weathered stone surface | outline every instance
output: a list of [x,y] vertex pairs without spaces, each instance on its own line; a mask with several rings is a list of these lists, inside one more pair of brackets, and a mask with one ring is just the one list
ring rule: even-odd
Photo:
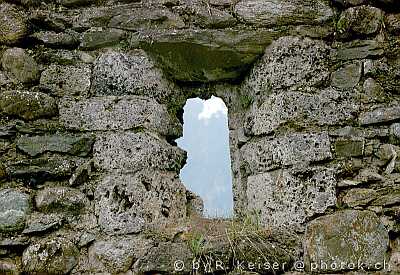
[[381,206],[387,207],[400,204],[400,191],[398,190],[394,190],[388,194],[384,195],[382,195],[374,200],[372,203],[372,205]]
[[154,28],[163,29],[179,29],[185,27],[185,24],[181,18],[170,11],[166,8],[162,7],[140,7],[142,8],[126,9],[124,10],[110,20],[108,26],[114,28],[126,30],[135,31],[143,29],[150,29]]
[[299,172],[288,170],[278,170],[249,177],[247,181],[247,198],[250,203],[248,208],[261,211],[261,221],[263,225],[271,227],[283,227],[287,226],[301,229],[308,218],[318,214],[324,213],[328,207],[334,206],[336,202],[336,194],[335,190],[336,184],[335,172],[331,169],[317,168],[313,168],[303,172]]
[[58,96],[70,95],[71,96],[82,95],[86,95],[90,89],[91,81],[91,70],[90,66],[86,65],[74,66],[68,66],[52,65],[42,73],[40,80],[40,84],[43,88],[48,90],[52,93]]
[[400,123],[395,123],[390,126],[390,138],[392,143],[396,144],[400,144]]
[[272,139],[268,138],[264,138],[258,141],[250,142],[246,144],[241,148],[242,156],[248,166],[249,172],[253,174],[265,172],[282,166],[297,165],[295,164],[314,162],[326,160],[332,158],[332,154],[330,150],[330,141],[328,135],[325,133],[307,133],[305,134],[295,133]]
[[0,24],[1,28],[0,33],[0,44],[14,44],[20,41],[28,32],[28,23],[26,15],[14,5],[9,4],[4,2],[0,3]]
[[94,65],[93,75],[92,92],[98,96],[111,95],[115,96],[128,95],[141,95],[154,97],[157,99],[165,99],[172,95],[173,91],[173,86],[163,76],[162,72],[156,68],[152,61],[147,56],[143,51],[135,51],[128,54],[120,53],[112,51],[108,51],[100,56],[96,61]]
[[337,157],[359,157],[363,156],[365,143],[364,140],[355,140],[357,139],[349,140],[340,139],[334,142],[335,152]]
[[138,237],[124,237],[122,238],[114,238],[110,240],[101,241],[97,241],[89,248],[89,260],[92,264],[99,263],[99,265],[91,268],[100,272],[104,272],[106,270],[111,273],[114,274],[121,272],[126,272],[136,260],[144,255],[152,246],[151,241]]
[[50,238],[42,240],[29,246],[24,252],[22,258],[22,262],[24,271],[30,274],[68,274],[77,263],[77,260],[79,255],[79,251],[73,243],[62,237],[52,239]]
[[5,91],[0,93],[0,111],[7,115],[21,118],[25,120],[32,120],[45,117],[53,117],[58,113],[57,106],[55,99],[43,93],[36,92],[20,91]]
[[286,89],[291,87],[295,89],[306,87],[318,86],[325,82],[329,77],[329,71],[326,63],[329,55],[329,48],[323,41],[315,41],[308,38],[290,37],[283,37],[273,42],[267,49],[263,57],[251,72],[244,84],[243,89],[247,93],[264,94],[270,92],[271,89]]
[[186,210],[187,216],[195,216],[202,217],[204,212],[204,203],[201,197],[192,192],[188,190],[186,192],[186,197],[187,201],[186,206]]
[[27,223],[26,227],[22,233],[26,235],[41,234],[49,231],[54,230],[62,224],[63,218],[61,215],[55,214],[49,214],[35,213],[30,216],[28,223],[27,221]]
[[[346,210],[331,215],[320,217],[309,223],[306,233],[305,252],[306,250],[306,260],[308,267],[313,263],[318,263],[322,262],[327,263],[328,270],[323,270],[324,266],[317,267],[319,271],[329,272],[333,271],[337,272],[343,270],[339,263],[345,263],[347,265],[353,263],[356,268],[359,261],[363,263],[365,268],[372,268],[378,262],[383,263],[389,240],[388,233],[375,214],[369,211],[362,211]],[[335,262],[338,268],[334,271],[330,265]]]
[[141,231],[144,225],[152,224],[156,226],[163,226],[168,220],[172,221],[176,221],[186,216],[186,191],[183,185],[178,178],[173,172],[161,172],[154,170],[143,170],[135,174],[127,174],[123,175],[113,174],[104,177],[97,187],[95,194],[96,205],[95,210],[99,218],[99,224],[103,231],[110,235],[119,234],[123,234],[136,233]]
[[216,29],[223,28],[227,28],[236,25],[237,19],[233,15],[226,11],[215,8],[209,5],[205,5],[199,1],[195,4],[183,5],[176,9],[180,13],[182,17],[188,16],[195,26],[198,26],[202,28]]
[[49,47],[58,48],[72,48],[77,47],[80,43],[80,38],[78,33],[71,31],[65,33],[61,32],[59,33],[52,31],[40,31],[42,32],[37,32],[31,35],[30,36],[31,39],[38,43],[43,44]]
[[359,189],[353,189],[349,190],[343,198],[343,203],[349,207],[364,206],[366,205],[375,199],[378,195],[376,191],[372,189],[369,189],[361,188]]
[[176,118],[172,118],[165,106],[160,104],[155,100],[147,97],[133,96],[117,97],[109,96],[103,97],[94,97],[84,101],[73,102],[69,99],[63,100],[60,105],[60,118],[65,127],[71,129],[85,131],[126,130],[138,128],[144,128],[155,131],[166,136],[180,136],[182,132],[182,127],[180,123]]
[[353,62],[355,63],[348,64],[344,66],[336,71],[332,73],[332,86],[333,86],[340,89],[348,89],[353,88],[357,85],[360,80],[362,72],[362,63],[360,62]]
[[95,165],[101,169],[108,170],[137,171],[143,168],[150,167],[165,170],[179,171],[186,159],[186,155],[183,150],[173,146],[162,140],[143,132],[139,133],[133,133],[107,134],[97,137],[93,150]]
[[89,5],[95,2],[94,0],[57,0],[58,3],[64,6],[69,7],[76,7],[80,6]]
[[100,48],[114,45],[121,41],[126,35],[126,32],[122,30],[110,28],[111,29],[102,29],[98,30],[96,29],[90,30],[84,33],[82,37],[82,40],[80,44],[80,48],[86,50],[96,49]]
[[161,243],[156,247],[151,248],[146,256],[141,258],[134,266],[136,270],[140,273],[144,273],[151,272],[155,270],[164,273],[172,274],[176,272],[175,271],[173,263],[178,259],[183,262],[183,272],[191,272],[192,260],[194,256],[185,243]]
[[23,229],[25,225],[25,221],[31,209],[30,204],[30,199],[28,195],[17,190],[11,189],[4,189],[0,191],[0,232],[3,233],[14,232],[19,231]]
[[161,66],[165,74],[171,78],[182,82],[209,83],[207,82],[237,80],[244,76],[249,70],[251,66],[264,51],[265,47],[271,43],[279,35],[279,31],[269,30],[248,30],[244,31],[238,30],[199,30],[193,31],[183,30],[164,33],[159,33],[147,35],[140,34],[134,41],[139,40],[139,46],[146,50]]
[[11,48],[6,50],[3,54],[2,59],[2,65],[4,70],[9,73],[9,75],[17,81],[19,81],[23,83],[27,83],[34,82],[39,79],[40,74],[38,66],[35,60],[31,56],[26,53],[24,49],[18,48]]
[[388,30],[394,34],[399,34],[400,32],[400,13],[398,14],[390,14],[386,16],[386,20],[385,20]]
[[382,44],[374,40],[355,40],[350,42],[344,43],[337,43],[336,48],[331,51],[331,55],[333,59],[340,60],[340,61],[345,60],[364,59],[362,58],[381,56],[385,53]]
[[4,179],[5,177],[6,179],[7,173],[6,168],[4,164],[1,162],[0,163],[0,180]]
[[400,118],[400,107],[395,106],[393,107],[387,107],[377,108],[374,110],[362,113],[359,117],[359,123],[362,125],[369,125],[381,123],[386,123],[391,122]]
[[384,90],[381,85],[371,78],[367,78],[364,83],[363,88],[364,93],[361,96],[361,101],[364,103],[368,103],[379,102],[381,103],[385,101],[385,94]]
[[48,152],[66,153],[72,155],[84,157],[88,155],[91,151],[94,142],[94,138],[90,136],[67,135],[55,134],[57,135],[34,136],[30,137],[28,136],[24,136],[20,137],[17,141],[17,147],[24,152],[33,157]]
[[35,199],[37,209],[43,212],[66,212],[70,211],[73,212],[78,211],[83,208],[88,201],[84,194],[78,190],[73,188],[67,187],[50,187],[39,191],[36,196]]
[[63,157],[54,156],[50,157],[49,156],[45,156],[41,158],[31,159],[22,160],[9,165],[8,170],[9,175],[13,178],[23,179],[33,185],[40,183],[46,180],[50,180],[63,179],[67,178],[71,176],[74,170],[80,161],[75,160]]
[[376,33],[380,30],[384,17],[384,13],[379,9],[374,7],[366,6],[361,6],[357,7],[352,7],[343,12],[337,24],[337,28],[341,38],[350,38],[352,34],[361,35],[371,35]]
[[354,119],[354,114],[358,109],[358,105],[350,98],[341,95],[341,93],[330,88],[320,92],[319,94],[313,94],[298,92],[283,92],[271,95],[257,108],[247,116],[245,127],[246,131],[254,135],[268,134],[282,126],[290,122],[299,126],[308,126],[312,124],[321,125],[338,125],[343,124]]
[[332,20],[334,15],[333,11],[327,3],[323,1],[315,1],[305,0],[307,1],[293,0],[288,1],[270,0],[265,1],[261,0],[240,0],[235,6],[234,10],[237,15],[238,16],[247,23],[263,26],[271,27],[272,26],[309,24],[309,25],[326,23]]

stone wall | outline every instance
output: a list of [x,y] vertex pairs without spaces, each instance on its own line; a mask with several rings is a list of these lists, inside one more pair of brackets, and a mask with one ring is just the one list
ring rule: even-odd
[[[304,261],[306,273],[345,272],[368,269],[371,274],[389,273],[388,268],[376,264],[389,263],[391,275],[400,273],[400,175],[400,111],[398,95],[400,91],[400,6],[396,0],[179,0],[104,0],[43,0],[0,0],[0,235],[0,271],[9,274],[140,274],[173,273],[173,260],[181,257],[190,262],[193,253],[178,236],[192,213],[201,211],[201,200],[184,187],[178,174],[186,161],[186,153],[177,147],[174,140],[182,135],[182,110],[186,99],[197,96],[205,98],[215,95],[223,98],[229,109],[229,120],[235,214],[238,219],[244,219],[251,213],[259,217],[263,227],[275,232],[288,243],[295,234],[293,261]],[[153,236],[148,232],[167,231],[172,227],[169,237]],[[289,265],[285,270],[289,274],[296,269]]]

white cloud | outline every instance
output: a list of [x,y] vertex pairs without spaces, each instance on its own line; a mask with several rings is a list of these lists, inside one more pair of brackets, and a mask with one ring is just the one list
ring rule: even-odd
[[210,119],[214,116],[219,117],[221,114],[226,116],[228,111],[222,99],[212,96],[211,99],[203,101],[203,108],[201,112],[198,116],[199,121],[200,120],[208,120]]

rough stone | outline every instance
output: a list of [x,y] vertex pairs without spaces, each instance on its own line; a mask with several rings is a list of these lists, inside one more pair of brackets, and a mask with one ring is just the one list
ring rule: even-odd
[[9,165],[8,169],[8,173],[12,178],[21,179],[26,181],[33,185],[40,183],[46,180],[50,180],[63,179],[70,177],[75,169],[79,161],[74,160],[63,157],[55,156],[42,156],[44,157],[33,159],[29,159],[18,161]]
[[162,273],[167,273],[172,274],[175,272],[173,263],[178,259],[183,262],[183,272],[191,272],[191,266],[194,256],[185,243],[161,243],[156,247],[150,249],[148,254],[140,259],[139,260],[134,267],[138,272],[143,273],[151,272],[156,270]]
[[170,172],[161,172],[154,170],[143,170],[135,174],[126,174],[122,175],[114,174],[109,175],[103,178],[96,189],[95,196],[96,203],[95,210],[99,218],[99,224],[103,231],[110,235],[119,234],[127,234],[140,232],[145,224],[152,224],[158,227],[162,227],[167,221],[176,221],[186,216],[186,190],[175,174]]
[[128,54],[120,53],[113,51],[108,51],[100,56],[94,64],[92,90],[93,94],[100,96],[109,95],[115,96],[128,95],[140,95],[153,97],[157,99],[165,99],[172,95],[173,91],[173,86],[163,76],[162,72],[157,69],[153,63],[143,51],[135,51]]
[[17,6],[2,2],[0,5],[0,24],[1,28],[0,33],[0,44],[14,44],[21,41],[28,33],[28,24],[27,17],[21,10],[17,8]]
[[[122,238],[114,238],[110,240],[101,241],[97,241],[90,247],[89,252],[89,256],[90,262],[95,263],[99,262],[100,266],[95,267],[98,271],[103,272],[106,270],[111,273],[114,274],[122,272],[126,272],[136,260],[145,254],[152,246],[151,241],[137,237],[124,237]],[[100,268],[104,266],[104,269]]]
[[20,137],[17,141],[17,147],[24,152],[33,157],[37,156],[46,152],[50,152],[65,153],[72,155],[84,157],[88,155],[91,151],[94,142],[94,138],[89,136],[67,135],[55,134],[57,135],[33,136],[32,137],[24,136]]
[[400,123],[395,123],[390,126],[390,137],[391,141],[395,144],[400,144]]
[[173,13],[166,8],[160,7],[156,8],[152,7],[150,8],[144,7],[139,8],[131,9],[126,9],[121,12],[110,20],[108,26],[112,28],[115,28],[132,31],[135,31],[143,29],[150,29],[154,28],[161,29],[179,29],[185,27],[183,20]]
[[23,234],[27,235],[40,234],[54,230],[61,225],[63,221],[63,217],[61,215],[55,214],[49,214],[35,213],[30,216],[28,223],[27,221],[27,223],[26,227],[22,233]]
[[0,272],[7,275],[18,275],[20,274],[19,269],[16,263],[17,262],[12,259],[7,259],[0,259]]
[[381,85],[371,78],[369,78],[365,80],[363,87],[364,93],[360,96],[362,96],[361,101],[364,103],[369,103],[378,102],[380,103],[384,102],[385,98],[385,94],[384,90]]
[[30,38],[34,40],[35,42],[46,45],[46,46],[54,48],[73,48],[77,47],[80,43],[80,38],[78,33],[71,31],[64,33],[63,32],[59,33],[52,31],[40,31],[42,32],[37,32],[31,35]]
[[310,263],[318,263],[322,262],[327,263],[328,270],[324,270],[323,266],[319,265],[318,270],[324,272],[340,271],[344,268],[337,264],[337,270],[331,270],[331,263],[346,263],[346,265],[353,263],[357,268],[357,264],[360,260],[366,267],[372,268],[378,262],[383,263],[389,240],[388,233],[375,214],[369,211],[362,211],[346,210],[334,214],[321,217],[310,222],[307,228],[305,245],[306,259],[307,266],[310,267]]
[[388,14],[385,21],[386,23],[386,25],[389,31],[394,34],[399,34],[400,32],[400,14]]
[[250,142],[246,144],[241,148],[242,156],[252,174],[265,172],[279,167],[282,165],[286,166],[304,163],[316,162],[331,159],[332,155],[330,148],[331,144],[328,135],[325,133],[309,133],[305,134],[295,133],[272,139],[268,138],[264,138],[258,141]]
[[201,4],[203,5],[196,4],[198,5],[188,5],[190,6],[184,5],[179,7],[179,13],[187,16],[190,13],[189,17],[193,24],[202,28],[216,29],[232,27],[237,24],[237,19],[232,15],[228,12],[208,5]]
[[374,200],[372,203],[372,205],[388,207],[395,205],[398,205],[400,202],[400,193],[397,189],[396,191],[392,191],[391,193],[384,195],[382,195]]
[[118,97],[110,96],[95,97],[85,100],[76,102],[72,102],[68,99],[61,102],[59,106],[60,110],[60,119],[67,129],[71,129],[85,131],[126,130],[138,128],[144,128],[155,131],[166,136],[172,136],[179,137],[182,133],[182,127],[180,123],[176,118],[172,118],[164,105],[160,105],[156,100],[147,97],[133,96]]
[[199,196],[192,192],[188,190],[186,192],[187,205],[186,203],[186,210],[187,216],[195,216],[202,217],[204,212],[204,203],[200,196]]
[[279,36],[279,31],[271,30],[228,30],[200,30],[192,31],[184,30],[146,35],[140,34],[134,38],[135,44],[139,39],[139,46],[144,49],[154,58],[161,67],[167,76],[180,82],[199,83],[206,83],[218,81],[228,81],[241,79],[250,69],[252,65],[259,57],[263,53],[266,46]]
[[287,1],[271,0],[266,1],[258,0],[242,0],[237,3],[234,10],[238,17],[245,21],[247,23],[256,25],[269,27],[287,25],[298,25],[303,24],[305,25],[326,24],[332,21],[334,14],[332,9],[326,2],[318,0],[319,1],[312,1],[308,0],[304,1],[294,0]]
[[346,193],[346,195],[342,198],[344,204],[350,207],[363,206],[367,205],[368,204],[375,199],[378,195],[376,191],[372,189],[369,189],[361,188],[359,189],[352,189]]
[[393,107],[383,107],[374,109],[374,110],[362,113],[359,117],[359,123],[362,125],[368,125],[391,122],[400,118],[400,107],[395,106]]
[[364,140],[345,140],[341,139],[334,142],[336,156],[339,157],[361,157],[363,156],[365,143]]
[[95,166],[108,171],[117,169],[124,171],[137,171],[143,168],[150,167],[165,170],[179,171],[186,159],[186,155],[183,150],[173,146],[162,140],[143,132],[139,133],[124,133],[118,134],[112,133],[106,135],[98,136],[93,149],[94,158],[95,162]]
[[36,205],[37,209],[43,212],[49,213],[56,212],[75,212],[80,210],[88,203],[87,199],[83,193],[76,189],[68,187],[48,187],[38,192],[35,198]]
[[77,264],[77,260],[79,255],[79,251],[73,243],[66,239],[61,237],[59,238],[50,238],[44,239],[36,243],[30,245],[24,252],[22,258],[22,262],[24,271],[30,274],[68,274],[73,268]]
[[325,82],[329,77],[329,72],[326,62],[329,55],[329,48],[323,41],[315,41],[308,38],[290,37],[282,37],[268,46],[262,58],[250,73],[244,84],[242,89],[248,94],[263,94],[268,93],[274,89],[285,89],[290,88],[298,90],[303,87],[309,87],[318,86]]
[[339,33],[342,38],[349,38],[352,34],[359,35],[371,35],[377,33],[380,29],[383,21],[384,13],[379,9],[374,7],[366,6],[361,6],[357,7],[352,7],[343,12],[337,24],[337,28]]
[[6,179],[7,173],[6,168],[4,164],[0,162],[0,180],[4,179],[5,177]]
[[372,57],[382,56],[384,53],[383,45],[375,40],[355,40],[350,42],[344,43],[338,43],[335,49],[331,50],[331,57],[336,60],[343,61],[350,60],[367,58]]
[[333,86],[340,89],[349,89],[353,88],[357,85],[360,80],[362,73],[362,63],[360,62],[353,62],[355,63],[348,64],[344,66],[336,71],[332,73],[332,86]]
[[270,227],[287,227],[302,228],[307,219],[315,215],[324,213],[328,207],[334,206],[336,202],[336,181],[334,169],[325,169],[320,167],[308,169],[305,173],[288,170],[278,170],[271,172],[250,176],[247,180],[247,199],[252,202],[248,207],[262,212],[260,219],[263,225]]
[[11,77],[23,83],[29,83],[34,82],[38,79],[40,74],[38,66],[36,62],[31,56],[26,53],[24,49],[18,48],[11,48],[6,50],[3,54],[2,59],[2,66],[5,71],[9,73]]
[[30,199],[29,195],[13,189],[4,189],[0,191],[0,232],[5,233],[14,232],[23,230],[25,225],[25,221],[31,209],[30,204]]
[[69,7],[75,7],[89,5],[95,2],[94,0],[57,0],[58,3],[64,6]]
[[282,126],[290,122],[300,126],[308,126],[314,124],[321,126],[326,125],[339,125],[355,119],[354,114],[358,109],[358,105],[351,99],[345,96],[341,96],[341,94],[333,89],[329,88],[320,92],[319,94],[313,94],[298,92],[284,92],[270,95],[266,101],[248,115],[246,119],[245,129],[254,135],[268,134]]
[[8,91],[0,92],[0,111],[7,115],[13,116],[21,118],[25,120],[34,120],[39,118],[50,117],[56,116],[58,112],[57,105],[55,99],[43,93],[36,92],[20,91]]
[[74,66],[70,66],[50,65],[42,74],[40,80],[40,85],[45,89],[58,96],[62,96],[66,95],[73,96],[82,95],[86,95],[89,91],[91,83],[91,70],[90,66],[86,65]]
[[88,31],[83,34],[81,43],[80,44],[80,48],[86,50],[91,50],[111,46],[116,44],[120,42],[126,35],[125,31],[119,29],[115,29],[111,28],[112,29],[99,29],[101,30],[93,29]]

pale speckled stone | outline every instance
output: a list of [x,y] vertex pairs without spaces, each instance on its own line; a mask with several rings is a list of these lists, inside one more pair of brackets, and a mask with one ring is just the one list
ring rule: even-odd
[[335,189],[336,185],[335,171],[327,168],[320,167],[316,168],[310,168],[300,172],[289,170],[278,170],[271,172],[250,176],[247,180],[247,199],[250,203],[249,210],[253,209],[261,212],[261,221],[265,226],[272,227],[281,227],[304,228],[304,223],[312,216],[323,213],[330,207],[336,205],[336,193]]

